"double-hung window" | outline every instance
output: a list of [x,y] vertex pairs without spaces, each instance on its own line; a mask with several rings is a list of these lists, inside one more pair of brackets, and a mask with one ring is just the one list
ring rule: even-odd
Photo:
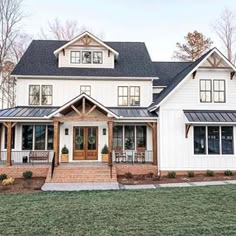
[[225,103],[226,101],[226,91],[225,80],[200,80],[200,102],[203,103],[212,103],[210,102],[219,103]]
[[40,105],[40,85],[30,85],[29,88],[29,105]]
[[52,85],[42,85],[41,88],[41,104],[44,105],[52,105]]
[[131,86],[130,89],[130,106],[139,106],[140,104],[140,87],[136,86]]
[[205,154],[214,155],[222,154],[223,155],[230,155],[234,154],[233,135],[233,126],[195,126],[194,129],[194,154],[199,155]]
[[80,51],[71,51],[70,56],[70,62],[73,64],[79,64],[80,62]]
[[138,86],[129,86],[131,87],[125,86],[119,86],[118,89],[118,106],[140,106],[140,87]]
[[118,89],[118,106],[128,106],[128,86],[119,86]]
[[29,85],[29,105],[52,105],[53,89],[52,85]]

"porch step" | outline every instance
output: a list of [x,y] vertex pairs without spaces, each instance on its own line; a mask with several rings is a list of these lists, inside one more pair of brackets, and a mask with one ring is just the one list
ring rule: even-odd
[[117,182],[117,176],[116,169],[114,166],[112,169],[112,177],[111,179],[110,172],[110,168],[107,166],[102,166],[98,167],[98,166],[93,167],[69,166],[57,166],[59,167],[55,167],[54,171],[53,178],[51,178],[51,170],[49,170],[46,181],[48,183],[76,183],[97,182]]

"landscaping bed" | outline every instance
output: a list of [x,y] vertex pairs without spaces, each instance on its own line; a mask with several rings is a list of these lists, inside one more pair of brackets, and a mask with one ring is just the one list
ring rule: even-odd
[[156,184],[177,183],[194,182],[215,181],[216,181],[236,180],[236,174],[234,173],[235,174],[231,176],[227,176],[223,173],[219,173],[213,175],[215,176],[209,176],[206,174],[195,174],[194,177],[188,177],[188,175],[178,175],[177,174],[175,178],[171,178],[167,176],[163,176],[159,177],[159,176],[153,174],[139,175],[133,175],[129,173],[125,174],[127,175],[119,175],[117,179],[120,184],[132,185],[145,184]]
[[33,192],[37,192],[41,191],[41,188],[42,186],[45,182],[45,178],[41,177],[35,177],[31,179],[17,178],[15,179],[14,184],[10,185],[4,186],[0,184],[0,193],[20,193]]

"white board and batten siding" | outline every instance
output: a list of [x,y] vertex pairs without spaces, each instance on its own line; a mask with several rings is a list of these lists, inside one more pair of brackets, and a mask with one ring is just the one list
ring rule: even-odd
[[[188,134],[188,138],[185,138],[185,124],[187,120],[183,112],[184,109],[188,110],[236,110],[236,79],[230,80],[230,74],[228,71],[212,70],[198,70],[195,79],[192,79],[192,75],[188,78],[161,104],[160,109],[159,142],[159,164],[161,170],[205,170],[209,169],[214,170],[224,170],[228,169],[232,170],[236,170],[236,128],[234,125],[234,155],[194,155],[193,125],[190,129]],[[201,79],[225,79],[226,83],[226,103],[200,103],[199,80]]]
[[115,79],[107,80],[97,80],[90,79],[84,80],[75,80],[65,78],[63,79],[53,79],[47,78],[43,79],[27,78],[21,78],[17,80],[16,101],[17,106],[29,106],[29,85],[53,85],[53,106],[61,106],[66,103],[80,94],[80,85],[87,85],[91,86],[91,96],[96,100],[105,106],[114,107],[118,106],[118,86],[140,86],[140,107],[148,107],[152,100],[152,80],[118,80],[120,79],[114,80]]

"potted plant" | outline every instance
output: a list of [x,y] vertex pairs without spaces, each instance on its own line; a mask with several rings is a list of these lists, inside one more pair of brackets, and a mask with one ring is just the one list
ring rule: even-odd
[[101,152],[102,156],[102,161],[104,162],[108,162],[109,152],[108,147],[105,143],[104,147],[103,147]]
[[69,151],[67,147],[66,146],[65,144],[61,151],[61,162],[68,162],[69,160]]

